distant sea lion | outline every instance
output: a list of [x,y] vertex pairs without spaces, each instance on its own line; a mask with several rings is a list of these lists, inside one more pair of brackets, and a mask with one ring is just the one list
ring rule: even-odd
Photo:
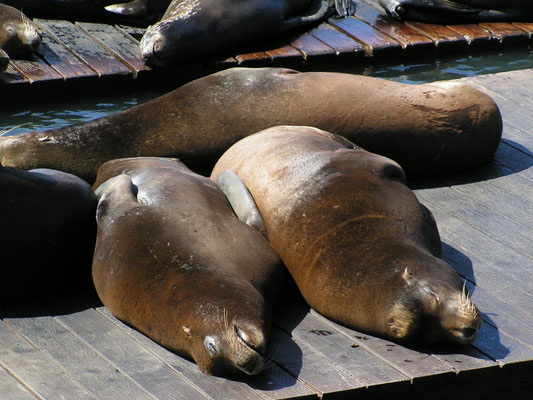
[[33,52],[37,52],[40,47],[42,39],[37,27],[20,11],[14,8],[4,4],[0,4],[0,49],[4,50],[10,58],[27,58],[31,56]]
[[437,0],[433,1],[423,0],[379,0],[379,4],[384,8],[389,15],[398,20],[410,20],[440,24],[464,24],[470,22],[495,21],[533,21],[533,2],[530,0]]
[[1,247],[2,267],[0,273],[0,303],[15,301],[35,295],[49,294],[90,283],[90,268],[95,238],[96,225],[95,221],[96,197],[90,186],[78,177],[63,172],[43,169],[30,171],[21,171],[11,168],[5,168],[0,165],[0,205]]
[[[235,49],[244,44],[252,42],[261,37],[270,36],[296,28],[316,23],[330,16],[333,10],[330,6],[331,0],[224,0],[220,1],[204,0],[173,0],[160,21],[147,29],[141,41],[140,49],[143,60],[150,66],[166,66],[171,64],[192,62],[205,57],[219,54],[229,49]],[[355,10],[349,0],[335,0],[337,8],[345,15]]]
[[127,17],[131,17],[137,19],[142,19],[155,22],[159,20],[165,12],[171,1],[172,0],[133,0],[111,5],[104,8],[109,12],[110,12]]
[[104,182],[97,192],[100,199],[97,211],[98,231],[93,263],[93,279],[100,298],[113,315],[130,324],[160,344],[179,354],[193,358],[203,373],[215,375],[225,375],[239,373],[256,374],[263,368],[271,317],[271,307],[282,285],[284,270],[279,258],[265,239],[253,229],[237,219],[223,193],[208,178],[195,174],[177,160],[152,158],[112,160],[99,168],[97,185]]
[[239,141],[222,156],[214,168],[211,179],[216,180],[227,170],[235,172],[249,190],[263,219],[270,243],[282,259],[309,305],[328,318],[355,329],[401,342],[418,343],[447,341],[468,344],[474,339],[481,323],[480,314],[465,292],[462,280],[448,264],[439,259],[440,239],[435,222],[429,210],[420,204],[412,191],[405,186],[405,175],[400,166],[391,160],[365,151],[343,138],[314,128],[281,126],[268,129]]
[[166,95],[120,113],[77,125],[41,132],[31,132],[0,138],[0,163],[22,169],[45,167],[68,171],[93,182],[98,167],[105,161],[120,157],[150,155],[157,156],[176,156],[193,168],[211,168],[218,157],[233,144],[245,136],[279,124],[314,126],[341,135],[371,151],[392,158],[403,166],[409,174],[439,174],[476,167],[490,159],[498,146],[502,128],[501,116],[496,105],[489,96],[464,84],[446,82],[417,85],[407,85],[379,79],[347,74],[319,72],[300,73],[294,70],[273,68],[235,68],[216,73],[191,82]]

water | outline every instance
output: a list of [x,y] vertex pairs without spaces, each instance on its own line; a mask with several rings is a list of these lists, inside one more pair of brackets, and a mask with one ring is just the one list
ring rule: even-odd
[[[363,67],[352,66],[348,67],[332,65],[320,67],[321,70],[337,71],[367,75],[412,84],[453,79],[483,74],[487,74],[513,70],[533,68],[533,50],[521,48],[511,48],[504,51],[475,55],[411,61],[394,65],[388,64],[375,64]],[[7,131],[6,135],[12,135],[31,130],[45,130],[87,121],[121,111],[143,103],[168,91],[164,86],[148,90],[144,89],[124,94],[108,94],[104,99],[90,98],[54,104],[54,108],[48,104],[36,105],[13,112],[5,113],[0,112],[0,132]]]

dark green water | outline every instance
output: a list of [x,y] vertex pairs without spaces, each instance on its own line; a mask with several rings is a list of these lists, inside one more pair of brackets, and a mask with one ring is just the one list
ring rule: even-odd
[[[454,79],[482,74],[488,74],[506,71],[533,68],[533,50],[521,48],[508,49],[504,51],[478,55],[453,57],[437,59],[432,58],[420,61],[391,65],[390,59],[387,64],[360,67],[356,66],[340,66],[334,65],[324,66],[317,69],[367,75],[412,84],[442,80]],[[36,105],[18,110],[6,112],[0,112],[0,132],[10,130],[7,135],[15,134],[31,130],[45,130],[87,121],[121,111],[136,105],[141,104],[170,90],[169,88],[159,87],[151,90],[141,90],[124,94],[111,94],[98,98],[94,96],[88,99],[81,99],[64,103]]]

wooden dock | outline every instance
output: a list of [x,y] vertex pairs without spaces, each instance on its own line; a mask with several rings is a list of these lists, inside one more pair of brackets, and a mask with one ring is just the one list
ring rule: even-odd
[[170,69],[153,70],[145,65],[139,57],[138,44],[144,30],[139,28],[82,22],[59,21],[35,19],[43,34],[42,55],[31,61],[14,60],[7,71],[0,74],[0,84],[3,92],[24,93],[29,89],[36,91],[42,88],[42,92],[49,95],[53,92],[49,88],[77,91],[80,83],[87,87],[104,87],[111,83],[127,85],[146,79],[170,79],[173,88],[176,81],[188,79],[233,66],[266,66],[305,67],[318,62],[351,65],[359,65],[381,59],[395,60],[422,56],[426,57],[463,52],[469,53],[521,45],[526,47],[533,41],[533,23],[488,23],[446,26],[424,24],[413,22],[401,23],[390,19],[372,0],[357,0],[358,7],[355,16],[344,19],[333,18],[306,32],[298,32],[286,37],[277,38],[258,43],[247,49],[219,60],[212,60],[200,65],[187,65]]
[[443,256],[467,281],[467,285],[483,315],[483,326],[474,344],[462,348],[412,349],[344,328],[309,310],[298,296],[283,298],[275,315],[270,366],[261,376],[230,380],[202,375],[195,364],[169,352],[116,319],[91,296],[65,295],[53,301],[19,305],[16,309],[0,308],[0,398],[4,400],[39,399],[53,400],[58,399],[272,399],[287,398],[310,399],[375,399],[406,394],[412,398],[451,399],[512,399],[531,394],[533,371],[533,144],[533,117],[529,112],[533,107],[533,70],[468,78],[462,81],[488,92],[500,106],[504,120],[504,137],[493,162],[481,169],[464,174],[410,183],[419,197],[435,214],[443,241]]

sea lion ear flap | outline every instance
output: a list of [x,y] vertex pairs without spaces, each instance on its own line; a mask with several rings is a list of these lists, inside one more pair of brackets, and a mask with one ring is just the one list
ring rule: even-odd
[[246,186],[238,176],[236,173],[230,170],[223,170],[218,175],[215,182],[225,195],[238,218],[261,233],[264,237],[268,239],[264,222],[255,202]]
[[402,278],[406,281],[409,282],[409,280],[412,276],[412,273],[408,266],[406,267],[402,274]]
[[108,209],[113,206],[129,201],[137,203],[137,188],[133,183],[131,179],[128,175],[122,174],[106,181],[97,188],[95,192],[99,201],[98,201],[96,217],[98,223],[104,215],[108,214]]

